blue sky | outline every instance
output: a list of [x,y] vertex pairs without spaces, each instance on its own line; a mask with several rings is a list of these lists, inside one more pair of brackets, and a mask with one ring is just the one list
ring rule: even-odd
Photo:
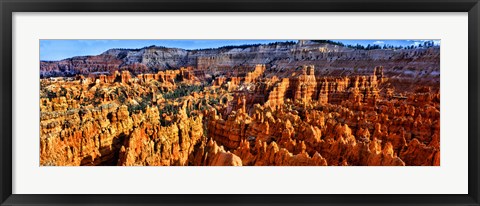
[[[213,48],[230,45],[254,44],[263,43],[268,43],[280,41],[298,41],[296,40],[40,40],[40,60],[60,60],[74,56],[97,55],[111,48],[140,48],[153,45],[169,47],[173,47],[187,49],[192,49]],[[426,40],[332,40],[347,44],[356,45],[357,43],[361,45],[376,44],[383,46],[383,44],[387,44],[396,46],[400,45],[405,46],[421,43]]]
[[369,45],[367,44],[373,45],[377,44],[378,45],[383,46],[384,44],[396,46],[406,46],[422,44],[426,41],[433,41],[435,45],[440,45],[440,40],[331,40],[341,42],[345,44],[355,45],[358,44],[365,46]]

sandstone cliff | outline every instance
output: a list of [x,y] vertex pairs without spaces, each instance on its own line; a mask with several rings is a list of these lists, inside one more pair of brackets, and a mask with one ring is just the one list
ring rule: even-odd
[[41,76],[45,77],[84,75],[95,73],[111,72],[115,70],[128,70],[134,74],[147,73],[155,73],[160,70],[177,69],[181,67],[194,66],[197,74],[209,74],[222,73],[229,69],[241,67],[251,67],[257,64],[266,64],[269,68],[277,73],[289,72],[291,68],[295,68],[305,65],[314,65],[322,69],[321,73],[331,75],[353,69],[369,69],[381,64],[393,74],[407,76],[412,75],[416,76],[428,74],[433,75],[439,75],[439,64],[440,52],[439,47],[408,49],[384,49],[368,50],[356,49],[325,43],[319,43],[312,41],[300,41],[296,43],[283,43],[219,48],[215,49],[191,50],[153,46],[137,49],[111,49],[97,56],[91,56],[75,57],[59,61],[42,61],[40,67]]
[[[80,57],[54,63],[42,63],[42,71],[56,73],[60,67],[68,68],[69,74],[79,68],[89,74],[52,78],[41,78],[40,83],[40,164],[46,166],[80,165],[157,166],[296,166],[312,165],[319,166],[333,165],[338,166],[403,166],[440,165],[440,93],[439,76],[428,74],[417,75],[411,65],[430,65],[432,74],[438,70],[435,48],[413,51],[385,51],[380,55],[374,51],[360,51],[328,45],[319,49],[318,44],[301,42],[302,44],[270,45],[214,50],[185,51],[178,49],[152,47],[136,50],[110,50],[97,57]],[[292,53],[297,60],[285,65],[280,57],[275,65],[265,64],[238,64],[234,51],[239,53],[243,62],[256,61],[277,52],[281,55]],[[370,67],[344,70],[337,66],[345,59],[351,58],[348,64],[366,65],[384,61],[388,54],[393,66],[409,68],[412,73],[405,74],[401,69],[377,65]],[[319,52],[331,58],[329,66],[322,67],[324,59],[307,61],[299,58],[306,53]],[[163,65],[180,68],[152,72],[151,68]],[[198,61],[199,54],[208,54],[216,57]],[[196,62],[196,66],[182,67],[192,61]],[[313,62],[316,64],[296,65],[301,62]],[[333,64],[336,69],[327,71]],[[289,69],[282,72],[282,65]]]

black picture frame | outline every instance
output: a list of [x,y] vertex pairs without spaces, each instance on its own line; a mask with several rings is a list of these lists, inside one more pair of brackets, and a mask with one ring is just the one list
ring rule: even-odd
[[[362,0],[340,0],[336,1],[326,0],[232,0],[228,1],[216,0],[88,0],[81,1],[77,0],[0,0],[1,15],[0,58],[1,65],[0,74],[0,114],[1,118],[0,131],[0,185],[1,205],[157,205],[224,205],[228,204],[239,205],[371,205],[375,204],[408,205],[480,205],[479,194],[479,122],[479,71],[479,14],[480,8],[478,0]],[[12,194],[12,69],[12,12],[468,12],[468,111],[468,194],[462,195],[425,195],[419,194],[397,195],[281,195],[151,195],[100,195],[96,194],[80,195],[54,195]]]

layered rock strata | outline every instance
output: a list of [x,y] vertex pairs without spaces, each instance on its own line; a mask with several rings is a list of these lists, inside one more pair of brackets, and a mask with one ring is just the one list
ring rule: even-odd
[[[385,166],[440,165],[440,98],[438,77],[408,78],[394,75],[383,66],[375,66],[368,70],[325,76],[318,65],[307,65],[291,68],[289,73],[280,73],[268,66],[260,64],[242,69],[239,73],[231,72],[217,76],[215,71],[201,73],[199,78],[196,67],[183,67],[179,69],[136,74],[127,69],[110,72],[57,78],[44,78],[40,80],[40,164],[46,166],[76,165],[167,166],[209,165],[214,166],[292,166],[309,165],[364,166],[368,165]],[[213,81],[205,81],[205,75],[211,76]],[[214,62],[219,60],[214,58],[208,61]]]

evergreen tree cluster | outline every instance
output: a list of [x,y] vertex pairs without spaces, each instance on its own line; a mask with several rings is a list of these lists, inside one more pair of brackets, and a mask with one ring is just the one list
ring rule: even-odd
[[193,92],[200,92],[204,90],[204,85],[181,85],[176,89],[167,93],[163,94],[163,98],[168,99],[174,99],[189,95]]
[[406,46],[396,46],[385,44],[383,46],[376,44],[369,44],[366,46],[358,44],[354,45],[346,44],[342,44],[344,43],[328,40],[312,40],[313,42],[320,43],[325,43],[350,48],[362,50],[366,50],[385,49],[395,50],[402,49],[410,49],[423,48],[427,48],[435,46],[434,42],[432,41],[425,41],[421,44]]

